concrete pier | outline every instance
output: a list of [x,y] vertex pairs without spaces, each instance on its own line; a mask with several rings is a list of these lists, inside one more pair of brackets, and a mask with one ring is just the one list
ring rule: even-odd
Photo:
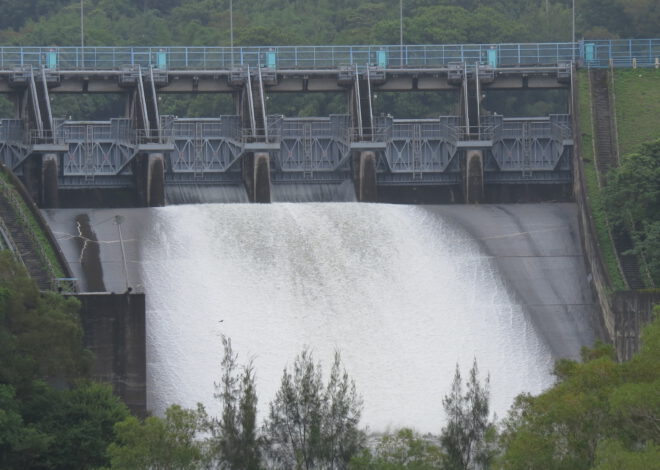
[[377,202],[378,199],[376,173],[376,156],[374,151],[364,151],[362,152],[355,152],[353,156],[353,177],[356,195],[359,202]]
[[144,153],[137,156],[132,165],[138,197],[141,205],[145,207],[161,207],[165,205],[164,155],[160,153],[156,153],[150,154]]
[[41,177],[41,206],[44,208],[55,208],[59,207],[59,194],[58,171],[58,159],[56,154],[44,154],[42,158]]
[[479,150],[468,150],[466,154],[464,184],[464,201],[469,204],[474,204],[482,202],[484,193],[483,174],[483,151]]
[[242,168],[243,174],[243,179],[250,202],[263,203],[271,203],[271,197],[270,162],[270,157],[268,153],[262,152],[257,152],[246,155],[243,159],[243,164]]

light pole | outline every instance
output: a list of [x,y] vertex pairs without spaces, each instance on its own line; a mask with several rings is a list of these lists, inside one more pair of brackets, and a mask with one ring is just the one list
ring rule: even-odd
[[572,61],[575,62],[575,43],[576,39],[575,34],[575,0],[572,0]]
[[81,0],[80,3],[80,24],[81,44],[81,49],[84,48],[84,13],[83,0]]
[[400,64],[402,68],[403,66],[403,59],[404,61],[403,52],[403,0],[400,0],[400,32]]
[[126,288],[127,292],[129,291],[129,284],[127,268],[127,264],[122,233],[121,229],[121,225],[123,221],[123,217],[119,215],[115,215],[115,222],[117,226],[119,234],[120,240],[120,245],[123,263],[123,267],[124,271]]
[[231,57],[231,65],[233,68],[234,60],[234,53],[233,49],[234,45],[233,26],[233,0],[229,0],[230,14],[230,45],[231,53],[230,51]]

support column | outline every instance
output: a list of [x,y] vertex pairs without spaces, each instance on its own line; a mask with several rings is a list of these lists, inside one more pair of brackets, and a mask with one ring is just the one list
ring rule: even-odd
[[270,158],[269,153],[261,152],[256,152],[244,156],[242,165],[243,179],[250,202],[261,203],[271,203]]
[[58,191],[59,187],[58,182],[58,159],[56,154],[49,153],[42,156],[41,181],[41,207],[46,208],[57,208],[59,205],[59,196]]
[[147,207],[160,207],[165,205],[164,158],[163,154],[159,153],[149,154],[144,153],[135,157],[132,167],[139,201],[142,206]]
[[465,202],[469,204],[477,204],[482,202],[484,190],[483,183],[483,151],[479,150],[468,150],[466,155],[464,181],[464,194]]
[[32,200],[36,203],[41,202],[42,182],[42,155],[38,154],[32,154],[25,159],[22,165],[23,174],[22,177],[22,181]]
[[148,199],[147,203],[148,207],[161,207],[165,206],[165,199],[164,162],[164,155],[160,153],[148,154],[148,174],[147,178],[148,190]]
[[359,202],[377,202],[376,158],[375,152],[371,151],[355,152],[353,158],[353,171],[354,185],[357,198]]

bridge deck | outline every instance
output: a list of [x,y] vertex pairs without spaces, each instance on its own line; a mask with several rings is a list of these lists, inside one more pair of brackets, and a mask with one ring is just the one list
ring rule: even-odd
[[315,46],[213,47],[183,47],[179,46],[137,47],[0,47],[0,70],[10,70],[17,67],[29,66],[63,70],[117,70],[129,64],[164,69],[209,70],[229,70],[246,65],[277,69],[330,69],[345,66],[372,64],[382,68],[428,68],[446,66],[452,63],[480,63],[498,67],[557,65],[563,62],[577,61],[589,67],[608,67],[611,61],[614,66],[630,67],[635,58],[638,66],[654,66],[656,58],[660,57],[660,39],[623,39],[619,40],[589,40],[576,42],[542,43],[424,45],[337,45]]

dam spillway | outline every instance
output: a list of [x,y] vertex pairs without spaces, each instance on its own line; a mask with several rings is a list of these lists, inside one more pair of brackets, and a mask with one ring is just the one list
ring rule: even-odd
[[[97,262],[105,288],[119,292],[128,284],[147,293],[147,333],[148,409],[160,414],[171,402],[191,407],[200,401],[216,414],[213,383],[220,379],[221,334],[229,336],[243,361],[254,359],[262,418],[279,385],[282,370],[305,345],[328,367],[334,350],[340,350],[346,367],[365,400],[363,423],[374,431],[407,425],[426,432],[437,432],[443,424],[442,398],[449,390],[456,362],[465,374],[475,356],[483,374],[490,373],[493,410],[502,417],[518,392],[537,393],[552,383],[551,362],[558,357],[577,357],[581,345],[590,345],[596,336],[572,204],[466,207],[397,206],[349,204],[202,205],[122,210],[55,210],[45,212],[69,260],[83,282],[93,266],[82,269],[80,244],[74,241],[82,223],[98,242]],[[115,215],[121,215],[128,280],[123,271]]]

